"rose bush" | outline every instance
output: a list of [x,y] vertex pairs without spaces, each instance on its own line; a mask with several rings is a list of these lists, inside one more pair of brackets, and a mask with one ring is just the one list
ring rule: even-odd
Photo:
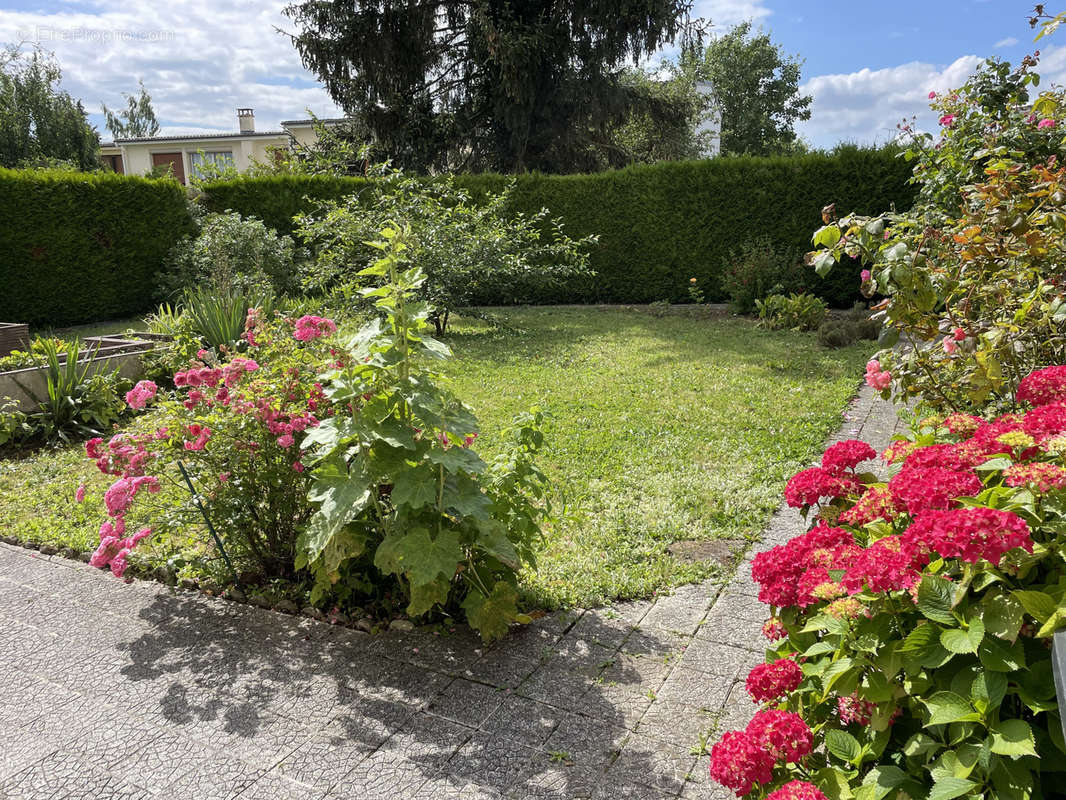
[[726,733],[711,751],[711,776],[740,794],[776,798],[998,798],[1002,800],[1049,797],[1049,787],[1066,785],[1066,750],[1052,676],[1050,638],[1066,619],[1066,367],[1036,370],[1019,382],[1017,397],[1030,408],[988,421],[961,413],[927,419],[881,454],[892,475],[886,482],[862,468],[878,455],[864,442],[850,441],[831,445],[820,464],[795,475],[786,489],[787,503],[813,519],[807,532],[758,555],[751,566],[761,601],[769,605],[767,663],[751,670],[747,690],[760,709],[746,730]]
[[[310,314],[294,320],[249,309],[240,349],[199,350],[196,359],[173,375],[174,394],[163,396],[154,382],[142,381],[125,395],[130,410],[152,409],[131,430],[87,442],[86,451],[101,473],[115,479],[104,494],[106,515],[92,563],[123,576],[139,543],[163,532],[174,535],[202,522],[207,529],[197,540],[202,550],[216,549],[233,573],[309,583],[312,604],[362,602],[401,597],[412,617],[435,611],[464,617],[487,639],[502,636],[511,622],[527,620],[517,608],[517,572],[532,560],[549,507],[547,481],[532,461],[542,442],[537,412],[521,416],[512,427],[512,443],[489,465],[472,448],[480,431],[472,411],[441,386],[430,363],[449,356],[448,348],[427,335],[429,308],[411,299],[425,278],[418,266],[401,270],[410,231],[390,228],[376,245],[386,252],[364,272],[380,279],[365,292],[382,314],[355,334],[341,335],[334,320]],[[178,506],[152,511],[153,524],[131,534],[125,527],[133,504],[146,504],[166,484],[189,487]]]
[[886,296],[880,307],[886,327],[871,384],[888,396],[892,386],[907,399],[916,398],[939,414],[954,411],[1004,412],[1020,407],[1014,392],[1021,378],[1035,368],[1066,361],[1066,291],[1060,271],[1066,251],[1066,174],[1063,126],[1066,92],[1057,87],[1034,96],[1040,78],[1033,70],[1037,59],[1028,56],[1016,70],[1000,61],[989,61],[959,90],[929,96],[942,125],[938,137],[905,130],[913,138],[907,156],[913,160],[918,199],[911,211],[869,217],[851,214],[838,219],[834,208],[827,207],[807,260],[823,276],[844,257],[859,258],[870,267],[858,276],[865,294]]

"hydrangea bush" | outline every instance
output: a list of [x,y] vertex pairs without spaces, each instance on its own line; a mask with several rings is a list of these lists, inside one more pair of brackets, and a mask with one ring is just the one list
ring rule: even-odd
[[[746,730],[727,732],[711,750],[711,776],[740,795],[775,798],[858,798],[864,800],[973,797],[1019,800],[1049,796],[1048,787],[1066,784],[1066,754],[1051,667],[1050,638],[1066,619],[1066,366],[1036,370],[1018,383],[1017,398],[1028,410],[987,421],[964,413],[928,418],[880,455],[864,442],[851,440],[829,446],[820,463],[793,476],[786,489],[786,502],[812,519],[808,531],[755,557],[751,572],[772,614],[763,629],[768,641],[767,662],[752,669],[745,686],[759,708]],[[864,469],[879,458],[887,464],[887,481]]]

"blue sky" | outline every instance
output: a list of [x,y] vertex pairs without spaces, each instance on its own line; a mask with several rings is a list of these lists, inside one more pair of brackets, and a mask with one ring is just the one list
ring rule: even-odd
[[[285,3],[272,0],[245,0],[239,4],[203,0],[0,0],[0,42],[36,41],[56,53],[64,70],[64,87],[84,101],[93,122],[103,129],[99,104],[122,105],[122,91],[134,91],[140,78],[151,92],[166,133],[236,129],[235,107],[254,107],[259,130],[272,129],[283,119],[302,117],[306,108],[327,116],[338,112],[318,82],[303,69],[290,43],[274,29],[288,26],[280,11]],[[799,126],[801,135],[815,146],[831,146],[839,141],[874,142],[889,139],[899,119],[917,114],[921,125],[932,127],[924,99],[931,89],[943,90],[961,83],[985,57],[996,55],[1015,61],[1036,47],[1025,17],[1033,5],[1025,0],[899,0],[890,3],[858,0],[697,0],[695,13],[711,18],[718,31],[747,18],[769,30],[786,52],[804,57],[804,90],[814,96],[811,120]],[[1042,73],[1047,81],[1066,79],[1066,31],[1044,41]]]

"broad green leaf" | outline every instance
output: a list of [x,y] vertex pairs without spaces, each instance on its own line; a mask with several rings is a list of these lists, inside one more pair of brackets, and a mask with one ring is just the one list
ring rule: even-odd
[[494,557],[504,564],[517,571],[521,566],[519,557],[512,542],[507,536],[506,527],[493,521],[487,526],[483,525],[475,544],[485,552]]
[[816,246],[821,246],[831,250],[839,241],[841,237],[841,232],[839,228],[836,224],[829,224],[818,229],[812,237],[812,243]]
[[439,577],[426,583],[410,583],[410,600],[407,610],[409,616],[419,616],[429,611],[437,605],[443,606],[446,604],[451,586],[450,582]]
[[1053,597],[1043,592],[1027,590],[1016,590],[1012,594],[1022,605],[1027,613],[1041,623],[1046,622],[1055,612],[1058,605]]
[[313,561],[340,530],[365,509],[370,502],[370,478],[353,465],[353,471],[348,476],[317,480],[309,493],[309,499],[320,506],[300,538],[299,546],[306,552],[309,560]]
[[380,440],[394,447],[401,447],[407,450],[415,450],[415,431],[408,425],[390,415],[384,419],[370,426],[366,432],[367,438]]
[[1033,733],[1028,723],[1019,719],[1003,720],[992,726],[990,739],[992,752],[1015,759],[1029,755],[1033,756],[1037,755]]
[[959,695],[949,691],[939,691],[924,701],[931,717],[926,726],[945,724],[964,721],[978,721],[979,717],[974,711],[969,701]]
[[825,641],[818,641],[812,645],[803,652],[803,656],[807,658],[811,658],[815,656],[833,652],[837,649],[833,645]]
[[1017,641],[1010,645],[994,637],[985,637],[978,650],[978,655],[981,665],[991,671],[1008,673],[1023,669],[1026,665],[1024,650],[1021,641]]
[[894,766],[877,766],[870,770],[864,778],[860,791],[856,793],[856,797],[862,800],[881,800],[893,790],[907,781],[907,776],[902,770]]
[[983,713],[990,709],[998,708],[1005,696],[1008,682],[1006,677],[1003,673],[986,670],[976,676],[970,690],[971,698],[977,708]]
[[498,581],[487,598],[475,589],[471,589],[462,605],[467,617],[468,624],[480,633],[484,641],[489,642],[503,637],[507,633],[510,623],[517,617],[517,592],[511,584],[505,581]]
[[937,781],[930,791],[927,800],[952,800],[969,792],[979,785],[969,779],[954,777],[944,777]]
[[[442,530],[434,538],[426,528],[416,528],[405,534],[387,537],[378,548],[375,558],[375,565],[388,572],[405,574],[412,585],[429,583],[439,577],[450,581],[465,556],[458,534],[450,530]],[[383,552],[387,542],[389,547]]]
[[977,653],[980,644],[984,637],[984,625],[979,618],[975,618],[970,624],[969,628],[965,630],[955,628],[942,631],[940,638],[941,644],[948,650],[954,653]]
[[854,668],[854,663],[851,658],[845,657],[829,664],[821,676],[824,691],[828,692],[844,675]]
[[1059,606],[1051,616],[1040,628],[1035,635],[1038,638],[1046,638],[1050,637],[1063,626],[1064,621],[1066,621],[1066,609]]
[[824,277],[828,275],[836,263],[836,259],[832,251],[820,251],[813,260],[813,264],[815,271],[820,277]]
[[899,650],[900,655],[908,660],[908,668],[913,667],[912,660],[923,667],[930,668],[940,666],[948,661],[953,655],[940,644],[940,627],[928,623],[917,627],[907,636]]
[[396,507],[405,507],[413,509],[418,509],[428,506],[435,506],[437,501],[438,482],[436,471],[424,464],[417,467],[411,467],[397,472],[390,496],[391,503]]
[[1018,599],[1000,591],[986,595],[981,604],[982,616],[987,632],[1002,639],[1012,642],[1016,640],[1019,631],[1024,621],[1024,608]]
[[825,746],[830,753],[842,761],[853,766],[858,766],[862,750],[861,746],[855,737],[843,730],[831,729],[825,734]]
[[431,462],[443,465],[448,472],[457,472],[461,470],[472,473],[479,473],[484,472],[486,465],[477,453],[470,449],[458,446],[451,446],[446,449],[440,448],[434,448],[429,451],[428,457]]
[[957,621],[952,613],[952,587],[950,583],[939,577],[927,575],[922,580],[918,588],[918,611],[929,619],[948,625],[958,625]]
[[941,743],[924,733],[916,733],[909,738],[903,747],[903,754],[909,757],[915,757],[924,755],[934,752],[943,746]]

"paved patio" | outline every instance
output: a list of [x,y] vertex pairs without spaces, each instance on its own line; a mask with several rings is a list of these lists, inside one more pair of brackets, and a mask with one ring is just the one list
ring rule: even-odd
[[[761,624],[765,617],[746,561],[728,587],[711,582],[682,587],[669,596],[602,609],[548,615],[488,649],[465,628],[444,636],[417,631],[374,636],[145,582],[124,583],[80,563],[0,544],[0,798],[241,798],[245,800],[324,798],[730,798],[709,779],[707,755],[696,755],[700,733],[742,726],[755,708],[744,692],[743,678],[761,658]],[[838,438],[861,436],[881,449],[897,426],[892,410],[864,388],[850,410]],[[783,542],[803,529],[799,515],[784,509],[773,518],[760,547]]]

